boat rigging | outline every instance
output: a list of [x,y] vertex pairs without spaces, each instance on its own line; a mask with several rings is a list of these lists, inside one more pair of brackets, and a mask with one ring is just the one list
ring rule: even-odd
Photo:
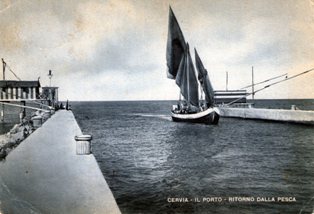
[[[286,78],[282,80],[277,81],[267,85],[262,88],[257,90],[250,93],[247,93],[246,96],[241,97],[234,100],[224,105],[228,105],[227,106],[232,104],[243,98],[251,95],[266,89],[267,88],[272,87],[270,86],[276,85],[278,84],[286,81],[297,77],[303,75],[312,71],[314,71],[314,68],[312,68],[310,69],[305,71],[297,74],[290,77],[286,76]],[[268,81],[267,79],[266,83]],[[277,78],[279,78],[278,76]],[[273,77],[272,79],[274,79]]]
[[[172,113],[172,120],[178,122],[187,122],[211,124],[218,124],[219,118],[219,112],[218,108],[214,107],[214,92],[208,77],[207,71],[204,67],[198,54],[195,48],[195,61],[198,74],[198,78],[196,77],[195,70],[189,49],[189,45],[185,41],[184,37],[176,18],[170,6],[169,11],[169,15],[168,34],[166,56],[168,70],[166,75],[170,79],[174,79],[180,90],[178,105],[173,106]],[[205,95],[206,104],[205,105],[199,100],[199,82]]]
[[[286,73],[281,75],[268,79],[267,79],[263,81],[253,84],[254,86],[262,84],[268,82],[272,80],[277,79],[281,77],[286,77],[287,78],[288,73]],[[240,90],[252,87],[252,84],[248,85],[240,89]]]

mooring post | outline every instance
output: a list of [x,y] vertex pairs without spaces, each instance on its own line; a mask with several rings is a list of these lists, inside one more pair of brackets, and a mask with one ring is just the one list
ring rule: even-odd
[[91,154],[91,144],[92,136],[90,135],[77,135],[79,136],[75,136],[76,146],[76,154],[79,155],[87,155]]
[[31,118],[31,119],[33,123],[33,127],[36,129],[42,126],[43,122],[43,119],[41,115],[38,115]]

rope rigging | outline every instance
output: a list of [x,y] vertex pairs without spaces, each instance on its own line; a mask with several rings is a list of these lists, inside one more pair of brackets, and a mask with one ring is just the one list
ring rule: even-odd
[[[287,79],[287,73],[281,75],[265,80],[254,84],[254,86],[259,85],[272,80],[285,76]],[[251,84],[249,85],[244,87],[240,89],[240,90],[251,87],[253,85]]]
[[14,73],[14,72],[10,67],[4,60],[2,57],[3,69],[3,79],[5,79],[5,68],[8,67],[10,72],[20,81],[22,80],[17,76],[18,75]]
[[22,80],[17,76],[17,74],[15,74],[11,68],[9,67],[11,66],[6,65],[14,76],[20,81]]
[[[278,81],[267,85],[262,88],[250,93],[247,93],[246,95],[236,99],[226,104],[226,105],[230,105],[246,97],[266,89],[267,88],[271,87],[272,86],[280,83],[297,77],[305,74],[310,72],[314,70],[314,68],[312,68],[310,69],[305,71],[297,74],[290,77],[286,76],[286,78],[282,80],[280,80]],[[279,77],[278,75],[277,79]],[[281,76],[283,76],[282,74]]]

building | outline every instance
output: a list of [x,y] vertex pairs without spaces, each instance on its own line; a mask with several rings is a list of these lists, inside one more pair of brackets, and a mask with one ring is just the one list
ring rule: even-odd
[[248,94],[246,90],[216,90],[218,91],[214,91],[214,99],[216,104],[226,104],[231,102],[236,103],[246,103],[247,101],[246,96],[247,98]]
[[49,86],[51,87],[42,87],[41,99],[47,102],[46,104],[50,106],[55,107],[58,105],[58,87],[53,87]]
[[40,98],[40,82],[38,81],[22,81],[4,80],[0,80],[0,101],[20,101],[35,100]]

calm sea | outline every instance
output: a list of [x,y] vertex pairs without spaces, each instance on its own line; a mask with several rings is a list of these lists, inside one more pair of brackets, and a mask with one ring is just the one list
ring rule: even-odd
[[[76,118],[83,132],[93,134],[92,150],[122,212],[127,214],[132,213],[312,213],[314,206],[314,126],[225,118],[221,118],[218,126],[208,126],[200,124],[176,123],[171,121],[169,114],[173,101],[135,101],[131,102],[75,102],[71,103]],[[293,104],[302,109],[314,109],[314,100],[260,100],[255,102],[257,107],[288,108]],[[291,202],[279,202],[277,197],[290,197]],[[237,202],[237,197],[246,197],[253,201],[245,201]],[[186,199],[190,201],[183,203],[173,201]]]

